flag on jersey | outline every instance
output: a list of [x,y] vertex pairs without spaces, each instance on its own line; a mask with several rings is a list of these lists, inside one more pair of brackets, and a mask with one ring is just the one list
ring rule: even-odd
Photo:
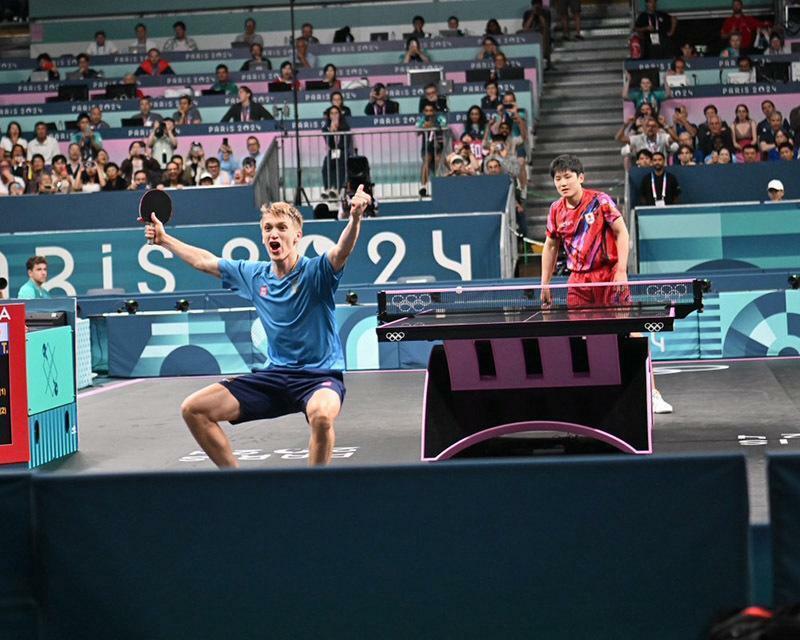
[[575,209],[567,208],[566,198],[562,198],[552,203],[549,211],[546,230],[547,236],[563,244],[567,255],[567,267],[574,272],[588,272],[617,263],[617,253],[615,237],[610,225],[621,215],[610,196],[602,192],[584,188],[582,200]]

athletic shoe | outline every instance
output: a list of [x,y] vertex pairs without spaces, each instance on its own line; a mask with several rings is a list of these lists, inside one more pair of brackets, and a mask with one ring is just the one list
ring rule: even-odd
[[659,391],[655,389],[652,392],[652,402],[653,412],[656,414],[669,414],[673,412],[673,407],[663,399]]

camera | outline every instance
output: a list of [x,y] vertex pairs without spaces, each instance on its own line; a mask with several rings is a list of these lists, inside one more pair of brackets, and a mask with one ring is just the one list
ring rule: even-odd
[[163,137],[164,133],[164,126],[163,122],[159,122],[156,128],[155,127],[154,135],[158,138]]

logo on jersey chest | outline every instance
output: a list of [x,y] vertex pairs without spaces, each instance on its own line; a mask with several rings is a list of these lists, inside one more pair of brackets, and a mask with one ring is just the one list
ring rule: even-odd
[[584,214],[584,218],[586,222],[590,225],[594,223],[595,221],[595,215],[593,211],[591,211]]
[[264,298],[268,297],[268,292],[269,294],[268,287],[265,285],[261,285],[259,293],[260,297]]

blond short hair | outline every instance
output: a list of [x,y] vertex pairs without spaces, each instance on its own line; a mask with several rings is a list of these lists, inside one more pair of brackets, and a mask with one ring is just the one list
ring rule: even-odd
[[301,230],[303,225],[303,218],[297,208],[286,202],[275,202],[269,205],[262,205],[260,210],[262,219],[266,215],[272,215],[280,217],[289,217]]

